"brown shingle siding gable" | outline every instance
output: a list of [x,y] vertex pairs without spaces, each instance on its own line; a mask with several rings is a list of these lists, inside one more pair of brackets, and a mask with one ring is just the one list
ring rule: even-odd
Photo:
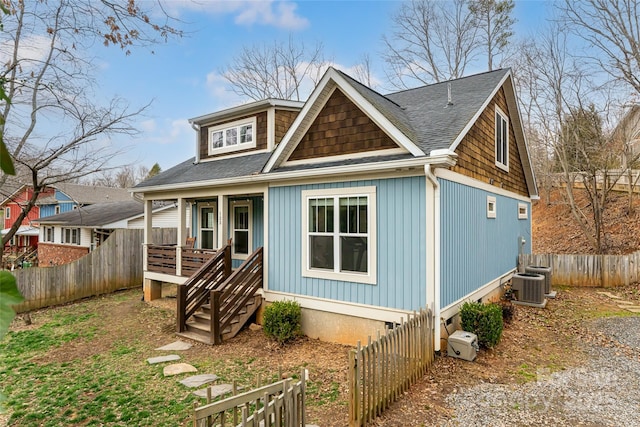
[[358,153],[378,150],[399,148],[397,144],[381,129],[340,90],[336,89],[327,101],[289,158],[290,161]]
[[529,194],[513,127],[513,122],[509,116],[509,171],[507,172],[495,165],[495,109],[496,105],[506,114],[510,116],[504,89],[501,88],[463,138],[455,151],[458,156],[458,162],[451,170],[487,183],[491,183],[495,186],[528,197]]
[[295,111],[285,110],[276,109],[275,114],[275,141],[277,145],[282,139],[299,113],[299,111]]

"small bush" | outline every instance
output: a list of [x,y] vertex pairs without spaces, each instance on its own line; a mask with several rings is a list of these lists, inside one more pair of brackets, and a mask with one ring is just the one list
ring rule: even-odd
[[462,326],[463,330],[477,334],[479,345],[485,348],[493,348],[500,340],[503,329],[503,312],[501,306],[495,303],[485,304],[475,302],[467,302],[463,304],[460,314]]
[[268,337],[277,341],[278,343],[283,344],[301,335],[301,309],[299,304],[294,301],[276,301],[267,307],[264,312],[263,321],[263,330]]

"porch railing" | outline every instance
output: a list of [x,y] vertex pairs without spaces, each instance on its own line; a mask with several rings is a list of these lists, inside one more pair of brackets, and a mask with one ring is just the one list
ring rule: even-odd
[[211,258],[204,264],[182,285],[178,285],[177,304],[177,328],[178,332],[184,332],[186,329],[186,321],[203,305],[208,302],[211,291],[222,289],[220,287],[231,274],[231,244],[229,240],[226,246],[222,248]]
[[155,245],[149,244],[147,247],[147,271],[176,275],[176,247],[174,244],[162,245]]
[[173,275],[190,276],[201,268],[203,264],[216,255],[218,250],[185,248],[181,248],[180,252],[181,266],[181,272],[177,271],[177,253],[175,244],[162,245],[150,244],[147,247],[147,271]]

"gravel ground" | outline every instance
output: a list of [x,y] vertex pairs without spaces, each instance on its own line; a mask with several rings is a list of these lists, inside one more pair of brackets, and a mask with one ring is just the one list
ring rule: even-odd
[[536,380],[519,385],[501,385],[484,383],[475,387],[451,394],[446,400],[455,410],[455,419],[447,422],[444,426],[617,426],[631,427],[640,426],[640,317],[598,319],[587,325],[588,330],[601,338],[592,344],[585,343],[585,348],[591,359],[587,365],[556,372],[538,372]]

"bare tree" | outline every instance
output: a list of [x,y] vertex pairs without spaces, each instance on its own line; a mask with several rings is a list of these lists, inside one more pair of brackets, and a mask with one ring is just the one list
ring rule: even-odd
[[300,101],[305,97],[320,79],[328,64],[323,57],[323,45],[319,43],[310,49],[301,42],[297,43],[290,37],[287,43],[277,42],[249,47],[244,47],[241,53],[232,60],[232,64],[222,71],[223,76],[236,94],[255,100],[274,98]]
[[369,54],[364,54],[361,58],[360,63],[354,67],[354,76],[356,80],[369,87],[373,87],[374,83],[372,69],[372,60]]
[[455,0],[448,2],[436,2],[425,0],[414,0],[407,3],[402,3],[393,18],[394,31],[391,37],[383,37],[385,48],[384,59],[388,67],[387,75],[392,85],[401,89],[409,87],[416,83],[429,84],[463,76],[466,68],[474,59],[477,46],[477,34],[478,30],[473,13],[469,10],[467,0]]
[[619,167],[621,152],[606,130],[606,116],[602,113],[610,110],[611,94],[590,80],[593,74],[592,68],[580,58],[570,54],[570,36],[557,22],[534,41],[520,45],[521,58],[516,80],[527,125],[536,132],[537,137],[548,144],[546,150],[553,157],[547,157],[548,165],[561,188],[564,200],[576,222],[596,253],[603,253],[607,250],[606,229],[606,213],[610,195],[621,174],[613,172]]
[[571,29],[591,46],[596,48],[598,54],[590,58],[597,62],[602,70],[616,80],[622,81],[630,85],[636,93],[640,95],[640,22],[638,18],[640,11],[640,7],[637,0],[586,0],[582,1],[566,0],[561,8]]
[[[10,12],[2,21],[4,29],[0,34],[0,57],[6,67],[0,71],[0,79],[11,102],[0,102],[4,122],[0,124],[0,130],[19,176],[34,188],[32,198],[24,203],[19,217],[8,233],[2,237],[1,253],[5,243],[12,238],[21,223],[35,203],[41,191],[49,185],[76,180],[113,167],[110,163],[119,153],[109,147],[108,137],[118,134],[132,135],[137,132],[131,125],[132,119],[143,111],[147,106],[131,109],[123,100],[115,99],[102,104],[96,103],[93,59],[87,54],[96,43],[119,46],[128,54],[133,46],[146,46],[180,33],[167,24],[152,22],[151,13],[140,8],[147,3],[130,0],[125,3],[105,0],[61,0],[54,2],[30,2],[2,0]],[[0,187],[4,185],[7,177],[4,173],[0,177]]]
[[476,19],[476,24],[478,28],[478,37],[486,51],[488,70],[493,70],[494,59],[502,54],[513,34],[512,27],[515,21],[511,14],[515,5],[513,0],[470,0],[469,7]]

